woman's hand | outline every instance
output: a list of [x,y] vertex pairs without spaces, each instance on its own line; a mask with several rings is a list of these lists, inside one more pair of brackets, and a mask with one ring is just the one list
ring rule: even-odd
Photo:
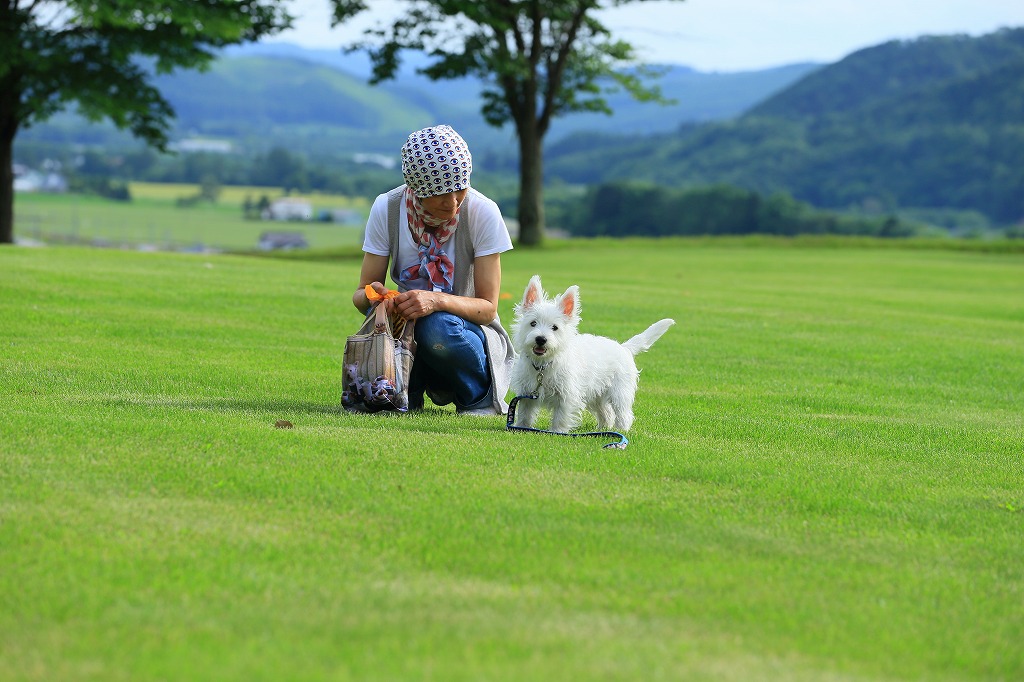
[[443,309],[444,294],[439,292],[424,290],[409,290],[388,301],[391,306],[388,311],[397,311],[404,319],[411,320],[426,316],[432,313]]
[[[410,290],[384,301],[388,313],[397,312],[406,319],[411,320],[426,316],[439,311],[445,311],[480,325],[486,325],[495,319],[501,278],[499,254],[474,258],[474,274],[475,298],[425,290]],[[353,295],[353,303],[364,315],[371,305],[363,289],[368,283],[374,291],[381,295],[386,294],[387,290],[383,283],[387,275],[388,257],[365,253],[360,279],[360,285]]]
[[377,281],[370,282],[370,286],[378,295],[382,297],[387,294],[388,290],[381,282]]
[[353,304],[361,313],[366,314],[371,306],[371,301],[368,300],[364,287],[368,284],[379,294],[386,293],[387,289],[382,283],[386,278],[388,261],[388,256],[379,256],[365,252],[361,270],[358,288],[354,291],[352,299]]
[[[353,297],[353,301],[356,307],[365,314],[368,314],[370,308],[372,308],[374,303],[367,294],[366,287],[362,287],[355,292]],[[392,310],[392,301],[383,297],[388,293],[388,289],[379,281],[373,281],[366,286],[372,290],[380,297],[375,300],[380,300],[385,306],[385,310],[390,313]]]

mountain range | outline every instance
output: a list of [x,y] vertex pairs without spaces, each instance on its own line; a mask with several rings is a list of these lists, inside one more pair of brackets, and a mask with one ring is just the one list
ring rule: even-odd
[[[670,105],[635,102],[622,93],[608,96],[614,115],[576,114],[555,120],[546,140],[545,169],[548,180],[587,185],[615,182],[643,182],[672,187],[731,185],[765,194],[784,193],[819,207],[875,211],[909,209],[968,211],[1006,225],[1024,220],[1024,56],[1024,28],[1008,28],[983,36],[932,36],[871,46],[828,65],[807,63],[749,72],[706,73],[679,66],[661,67],[657,82]],[[512,129],[487,127],[480,114],[480,83],[471,79],[433,82],[415,73],[423,57],[410,53],[396,79],[368,86],[369,64],[365,55],[271,43],[227,49],[205,72],[182,72],[155,79],[177,114],[175,137],[227,140],[239,154],[259,154],[278,146],[322,165],[376,152],[392,159],[410,130],[445,122],[459,129],[490,169],[513,170],[518,154]],[[126,143],[127,135],[65,114],[25,132],[18,140],[89,143],[110,149]]]
[[767,194],[783,192],[819,207],[879,211],[903,209],[941,209],[977,212],[1000,224],[1024,222],[1024,59],[1024,28],[1004,29],[985,36],[930,36],[911,41],[894,41],[855,52],[835,64],[813,71],[735,118],[686,127],[672,133],[602,140],[600,154],[595,154],[592,138],[566,139],[553,146],[547,156],[547,173],[571,183],[595,184],[617,181],[642,181],[671,186],[731,185]]
[[[434,82],[415,72],[424,57],[408,52],[397,78],[370,87],[370,64],[365,54],[307,48],[285,43],[259,43],[227,48],[205,72],[185,71],[156,77],[154,81],[176,112],[174,139],[194,137],[228,140],[238,148],[257,153],[272,145],[315,156],[378,153],[393,155],[411,130],[438,123],[452,124],[478,151],[515,157],[514,130],[509,126],[498,130],[486,124],[480,113],[480,83],[473,79]],[[549,143],[582,131],[614,135],[673,131],[682,124],[731,118],[821,66],[812,62],[745,72],[701,72],[682,66],[653,67],[660,73],[654,81],[671,104],[638,103],[621,92],[606,96],[615,114],[580,113],[556,119],[547,138]],[[108,125],[90,123],[70,114],[63,114],[24,133],[25,140],[64,140],[110,145],[125,145],[131,140]]]

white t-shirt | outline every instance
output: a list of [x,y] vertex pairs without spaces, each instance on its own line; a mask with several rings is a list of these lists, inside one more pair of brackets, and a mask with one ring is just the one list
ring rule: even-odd
[[[474,248],[474,257],[481,257],[507,251],[513,248],[507,227],[496,203],[473,188],[469,188],[464,202],[460,208],[461,219],[457,232],[468,229]],[[363,252],[386,257],[391,254],[387,221],[388,197],[385,192],[376,198],[371,208],[365,232]],[[408,219],[405,201],[400,201],[399,229],[398,272],[419,262],[419,250],[408,227]],[[451,239],[442,246],[441,251],[447,254],[456,268],[454,250],[450,248],[454,240]]]

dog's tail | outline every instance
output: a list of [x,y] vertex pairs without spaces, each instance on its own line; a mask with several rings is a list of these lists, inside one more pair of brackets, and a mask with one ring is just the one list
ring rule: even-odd
[[622,346],[635,356],[649,349],[674,323],[674,319],[663,319],[651,325],[648,329],[624,342]]

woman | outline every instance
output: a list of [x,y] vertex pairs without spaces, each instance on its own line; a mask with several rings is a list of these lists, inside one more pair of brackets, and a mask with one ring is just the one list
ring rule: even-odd
[[370,211],[363,246],[364,255],[358,288],[353,295],[353,305],[365,314],[371,306],[364,289],[368,284],[381,295],[387,291],[383,283],[389,273],[401,293],[383,303],[408,320],[415,320],[416,355],[410,379],[410,409],[422,408],[424,391],[437,406],[454,402],[460,414],[493,415],[505,413],[510,367],[514,357],[510,340],[497,315],[501,278],[500,254],[513,248],[508,231],[496,203],[469,186],[473,162],[466,142],[450,126],[440,125],[413,132],[400,151],[405,184],[377,197]]

